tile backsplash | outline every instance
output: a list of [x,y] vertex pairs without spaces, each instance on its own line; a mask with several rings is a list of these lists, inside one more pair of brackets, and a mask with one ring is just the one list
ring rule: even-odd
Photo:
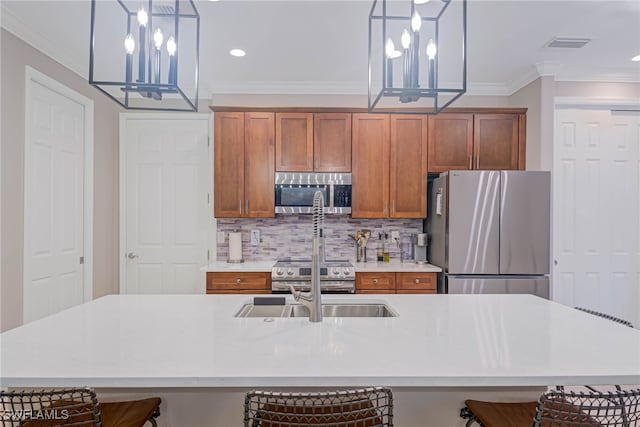
[[[228,259],[228,232],[238,229],[242,231],[243,256],[244,260],[273,260],[287,257],[296,258],[310,258],[313,227],[311,215],[277,215],[276,218],[254,219],[217,219],[217,231],[225,233],[225,241],[217,243],[217,260],[222,261]],[[395,242],[391,242],[391,231],[398,231],[401,239],[415,233],[422,232],[422,219],[416,219],[378,219],[352,219],[347,216],[336,216],[326,215],[325,220],[325,227],[326,255],[328,259],[343,259],[356,260],[356,246],[352,236],[358,229],[368,229],[372,231],[372,236],[367,245],[367,262],[376,262],[376,248],[378,232],[384,231],[388,233],[390,242],[389,247],[390,257],[393,261],[400,259],[400,250]],[[257,246],[251,246],[250,241],[250,232],[253,228],[260,231],[261,243]]]

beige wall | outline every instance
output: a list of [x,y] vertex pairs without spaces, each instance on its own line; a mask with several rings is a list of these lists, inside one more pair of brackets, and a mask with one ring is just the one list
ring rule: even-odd
[[1,222],[1,260],[2,264],[0,281],[0,332],[22,324],[23,288],[23,189],[25,106],[25,66],[30,66],[89,98],[94,100],[94,263],[94,298],[118,292],[118,118],[119,106],[88,85],[87,81],[6,31],[2,30],[0,43],[2,96],[1,103]]
[[640,102],[640,83],[626,83],[604,82],[571,82],[559,81],[555,83],[555,96],[560,97],[582,97],[593,98],[616,99],[627,99]]
[[[263,107],[334,107],[357,108],[366,108],[367,104],[367,97],[363,95],[282,95],[269,94],[261,95],[242,94],[238,95],[226,94],[212,94],[210,105],[219,106],[240,106]],[[463,95],[460,99],[453,103],[450,107],[505,107],[509,106],[509,97],[497,96],[481,96]],[[204,112],[201,107],[201,112]]]
[[540,97],[541,79],[537,79],[512,94],[509,98],[509,104],[513,107],[521,107],[528,108],[527,114],[526,151],[526,169],[536,170],[540,164],[540,141],[541,101]]

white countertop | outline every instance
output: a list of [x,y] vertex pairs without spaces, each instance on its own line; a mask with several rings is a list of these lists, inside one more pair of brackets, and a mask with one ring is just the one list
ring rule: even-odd
[[442,272],[441,268],[431,264],[418,264],[411,262],[389,261],[391,262],[370,262],[362,263],[364,262],[353,263],[355,267],[355,272],[430,272]]
[[[381,262],[376,262],[358,263],[351,261],[355,267],[355,272],[441,272],[442,268],[429,264],[404,263],[397,261],[391,261],[387,263]],[[214,261],[201,268],[201,271],[210,272],[271,272],[272,267],[277,262],[274,260],[267,260],[265,261],[246,261],[242,263],[228,263],[225,261]]]
[[267,260],[265,261],[247,261],[240,263],[228,263],[225,261],[214,261],[201,268],[201,271],[208,272],[271,272],[272,267],[277,262],[274,260]]
[[[395,387],[482,386],[541,386],[559,384],[640,384],[640,331],[529,295],[386,295],[380,298],[358,295],[345,295],[338,298],[355,302],[385,301],[400,314],[395,318],[325,318],[322,323],[311,323],[305,318],[276,319],[271,323],[259,318],[233,318],[243,303],[252,301],[249,295],[112,295],[78,306],[1,334],[1,387],[45,387],[79,385],[98,387],[191,387],[348,386],[385,385]],[[325,296],[324,303],[337,299]]]

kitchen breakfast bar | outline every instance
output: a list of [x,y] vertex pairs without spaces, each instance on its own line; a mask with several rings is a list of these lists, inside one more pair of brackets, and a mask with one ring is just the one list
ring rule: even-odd
[[100,399],[156,395],[163,398],[161,426],[241,426],[243,397],[247,389],[327,389],[382,385],[394,389],[396,427],[464,425],[456,415],[465,398],[519,401],[536,398],[547,386],[564,385],[640,384],[640,331],[530,295],[336,295],[323,297],[323,304],[387,304],[398,317],[365,318],[325,317],[322,323],[311,323],[305,318],[235,318],[244,304],[252,302],[252,295],[114,295],[101,298],[0,334],[2,387],[21,388],[88,386],[96,388]]

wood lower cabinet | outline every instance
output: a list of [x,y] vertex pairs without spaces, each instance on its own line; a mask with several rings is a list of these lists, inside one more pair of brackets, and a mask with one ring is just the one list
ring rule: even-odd
[[275,217],[274,174],[274,159],[275,155],[274,138],[275,131],[274,113],[253,112],[241,113],[218,112],[214,116],[214,216],[220,218],[259,217]]
[[313,119],[314,132],[313,143],[314,171],[321,172],[351,172],[352,168],[352,115],[349,113],[315,113]]
[[358,272],[356,275],[356,293],[373,294],[437,294],[437,273],[409,272]]
[[249,294],[253,293],[260,294],[271,294],[271,274],[268,272],[208,272],[206,278],[207,294],[227,294],[244,293]]
[[437,291],[437,273],[400,272],[399,272],[396,275],[396,289],[399,291],[413,291],[422,290]]
[[308,172],[313,171],[313,147],[314,143],[313,136],[313,113],[277,113],[275,118],[276,122],[276,139],[275,168],[277,171],[294,172]]
[[389,115],[371,114],[353,114],[352,123],[352,218],[387,218],[389,214],[389,146],[390,128]]
[[356,274],[356,293],[363,293],[360,291],[367,291],[364,293],[395,293],[396,283],[396,274],[392,272],[372,273],[364,272]]

